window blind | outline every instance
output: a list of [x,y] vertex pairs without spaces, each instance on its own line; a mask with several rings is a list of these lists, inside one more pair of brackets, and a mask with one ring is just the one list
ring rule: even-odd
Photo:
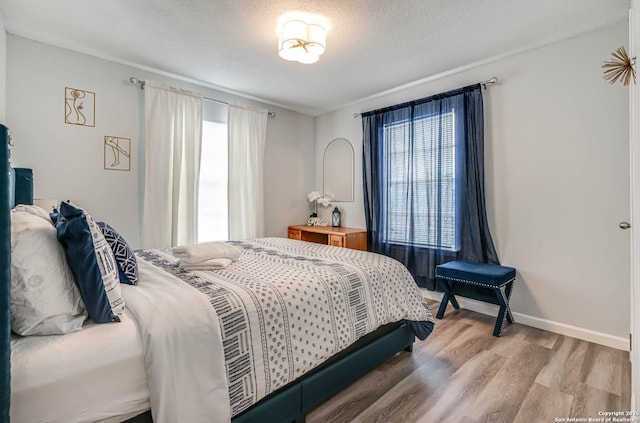
[[384,172],[387,184],[387,196],[384,200],[387,223],[386,242],[411,244],[428,247],[456,250],[455,185],[455,112],[451,111],[440,115],[419,117],[413,119],[390,123],[384,126],[385,167]]

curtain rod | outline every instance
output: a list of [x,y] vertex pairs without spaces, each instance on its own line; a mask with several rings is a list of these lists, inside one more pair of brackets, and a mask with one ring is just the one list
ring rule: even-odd
[[[487,86],[490,85],[497,83],[498,79],[498,78],[494,76],[487,80],[478,83],[486,90]],[[353,118],[356,118],[360,116],[362,114],[360,113],[353,113]]]
[[[134,85],[140,85],[140,88],[143,90],[146,82],[145,80],[140,80],[134,77],[130,77],[129,82]],[[214,102],[227,105],[229,104],[228,102],[215,99],[206,97],[203,96],[203,100]],[[269,112],[267,113],[269,117],[276,117],[276,112],[271,111],[267,111]]]

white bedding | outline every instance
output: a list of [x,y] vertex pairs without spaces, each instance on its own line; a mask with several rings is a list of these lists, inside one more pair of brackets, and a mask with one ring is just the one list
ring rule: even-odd
[[231,413],[219,320],[207,297],[186,283],[143,260],[139,260],[139,280],[137,286],[122,287],[126,304],[138,322],[143,345],[145,367],[148,377],[152,416],[155,423],[210,422],[215,415],[215,421],[221,423],[230,422]]
[[[235,414],[342,349],[382,324],[405,319],[418,322],[434,320],[406,269],[391,259],[363,252],[284,239],[264,239],[239,243],[244,253],[234,265],[217,272],[185,272],[189,285],[173,276],[180,273],[171,254],[146,250],[139,253],[139,281],[137,286],[122,285],[122,291],[127,307],[121,323],[85,325],[82,331],[60,336],[37,336],[12,338],[12,378],[11,419],[13,423],[58,422],[120,422],[151,408],[155,423],[210,421],[212,415],[216,422],[229,422],[232,410],[228,397],[234,398]],[[234,359],[248,357],[251,365],[240,368]],[[294,341],[285,341],[279,327],[284,327]],[[239,347],[254,351],[250,354],[233,355]],[[371,274],[371,285],[361,283],[365,273]],[[299,284],[307,278],[318,283],[309,287]],[[249,325],[240,324],[237,316],[255,321]],[[225,350],[222,345],[221,324],[225,331]],[[283,284],[284,294],[275,288]],[[227,381],[227,370],[234,388]],[[243,338],[234,344],[234,336]],[[239,391],[248,393],[240,398]]]
[[150,405],[146,374],[144,369],[142,345],[136,323],[127,309],[121,323],[101,324],[87,324],[83,330],[65,335],[12,337],[11,346],[12,353],[11,402],[10,416],[13,423],[59,422],[71,423],[78,422],[119,422],[148,410]]
[[232,412],[235,416],[266,396],[311,370],[380,326],[405,319],[414,322],[424,322],[425,329],[433,318],[410,273],[401,263],[388,257],[367,252],[282,238],[262,238],[228,243],[242,250],[242,255],[229,266],[221,270],[184,272],[177,267],[178,258],[169,250],[142,250],[137,252],[139,262],[153,265],[169,276],[177,276],[206,296],[216,312],[221,327]]
[[122,285],[122,291],[127,306],[121,323],[88,324],[80,331],[65,335],[12,337],[12,376],[11,421],[17,423],[56,422],[64,423],[85,422],[120,422],[150,409],[155,423],[204,422],[216,415],[216,422],[230,422],[230,409],[219,324],[214,310],[206,297],[190,286],[141,260],[138,286]]

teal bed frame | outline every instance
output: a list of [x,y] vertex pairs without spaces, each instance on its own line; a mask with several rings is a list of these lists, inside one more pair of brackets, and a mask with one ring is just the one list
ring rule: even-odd
[[[315,369],[263,399],[242,413],[232,418],[232,423],[303,423],[307,414],[339,392],[402,350],[411,351],[415,336],[405,321],[384,326],[364,337],[349,348]],[[152,423],[150,412],[145,413],[127,421],[127,423]]]
[[11,178],[11,170],[9,162],[9,135],[6,126],[0,125],[0,136],[4,139],[0,148],[0,160],[4,169],[0,174],[0,184],[5,187],[0,204],[0,306],[0,422],[4,423],[9,421],[10,393],[10,287],[11,278],[10,273],[10,245],[11,240],[10,223],[10,210],[13,205],[14,193],[13,186],[10,182]]
[[[402,350],[411,351],[415,337],[407,322],[398,322],[382,327],[363,338],[351,347],[329,360],[319,367],[275,392],[232,419],[232,423],[277,423],[304,422],[306,414],[352,383]],[[0,135],[3,139],[3,145],[0,149],[0,160],[5,168],[1,173],[0,180],[4,190],[0,206],[0,241],[2,245],[0,255],[0,423],[8,423],[10,406],[10,333],[10,209],[17,203],[32,203],[33,189],[30,169],[19,169],[16,174],[10,166],[9,135],[7,128],[0,124]],[[147,412],[127,421],[131,423],[152,422],[151,413]]]

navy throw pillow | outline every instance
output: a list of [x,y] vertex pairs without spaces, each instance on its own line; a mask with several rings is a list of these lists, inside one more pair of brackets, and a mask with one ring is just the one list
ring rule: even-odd
[[110,247],[114,255],[119,271],[120,282],[132,285],[136,285],[138,281],[138,266],[136,256],[125,239],[111,226],[104,222],[97,222],[97,223]]
[[90,318],[97,323],[120,321],[120,316],[124,311],[124,302],[121,293],[116,262],[110,247],[100,229],[92,217],[82,209],[67,202],[61,202],[59,214],[55,216],[57,236],[58,240],[64,249],[66,258],[80,292]]

